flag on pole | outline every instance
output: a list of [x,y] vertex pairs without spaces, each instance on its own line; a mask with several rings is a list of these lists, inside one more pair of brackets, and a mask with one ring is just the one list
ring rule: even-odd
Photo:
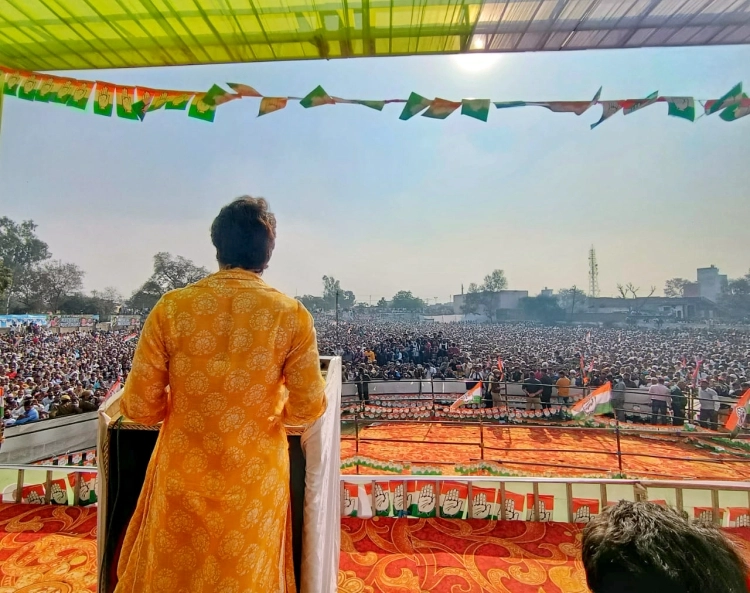
[[472,388],[454,402],[449,408],[453,411],[457,410],[461,406],[467,403],[475,403],[473,404],[481,403],[482,389],[482,382],[480,381]]
[[731,431],[741,428],[744,424],[747,417],[748,405],[750,401],[750,389],[747,389],[738,401],[736,406],[733,410],[728,419],[725,427]]
[[593,415],[599,415],[612,412],[611,399],[611,384],[608,382],[603,385],[575,404],[571,409],[571,413],[574,417],[582,415],[590,416]]
[[104,400],[105,402],[113,395],[118,392],[122,384],[122,383],[121,379],[118,379],[109,389],[106,393]]
[[504,365],[503,361],[501,357],[498,357],[497,362],[498,369],[502,372],[504,371]]
[[696,366],[693,373],[693,387],[697,386],[699,375],[701,365],[703,361],[701,360],[697,360],[696,362]]

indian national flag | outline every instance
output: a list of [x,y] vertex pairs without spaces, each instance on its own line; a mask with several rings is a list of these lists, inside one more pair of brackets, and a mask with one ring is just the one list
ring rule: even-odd
[[132,340],[137,338],[137,333],[132,333],[130,334],[124,338],[124,342],[128,342]]
[[742,428],[746,420],[748,409],[748,405],[750,402],[750,390],[748,388],[740,398],[736,406],[733,410],[729,417],[725,427],[731,431]]
[[612,412],[611,399],[611,384],[608,382],[600,387],[578,402],[571,408],[571,412],[574,417],[582,415],[590,416],[603,414]]
[[471,389],[467,391],[464,395],[457,399],[450,407],[451,410],[456,410],[461,406],[467,403],[481,403],[482,389],[482,383],[481,381]]

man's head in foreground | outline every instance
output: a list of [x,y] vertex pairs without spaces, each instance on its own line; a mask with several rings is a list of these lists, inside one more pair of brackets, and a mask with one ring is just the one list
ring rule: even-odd
[[605,509],[601,515],[592,518],[583,531],[582,557],[589,588],[594,593],[747,593],[747,566],[733,545],[718,528],[707,524],[690,522],[680,513],[653,503],[622,501],[615,506]]

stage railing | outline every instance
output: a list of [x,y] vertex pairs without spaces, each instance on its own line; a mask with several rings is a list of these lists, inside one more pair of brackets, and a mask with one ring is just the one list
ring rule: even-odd
[[696,519],[707,520],[723,526],[750,526],[750,482],[604,479],[553,477],[419,476],[347,475],[341,477],[342,516],[372,517],[382,516],[423,518],[431,516],[454,519],[482,519],[577,522],[584,523],[603,509],[621,500],[650,501],[675,508]]

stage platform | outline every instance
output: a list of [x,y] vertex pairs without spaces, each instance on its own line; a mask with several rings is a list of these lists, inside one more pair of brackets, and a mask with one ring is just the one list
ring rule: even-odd
[[[342,522],[338,593],[410,593],[414,591],[480,593],[586,593],[585,578],[580,561],[581,525],[511,521],[376,518],[370,519],[344,518]],[[1,504],[0,509],[0,593],[80,593],[96,590],[96,508],[10,504]],[[750,561],[750,528],[727,529],[743,549]]]
[[[356,474],[356,466],[346,467],[346,460],[358,456],[380,461],[440,467],[442,476],[463,473],[456,469],[481,459],[497,462],[499,468],[508,475],[571,477],[606,477],[621,473],[631,478],[656,479],[750,480],[750,441],[729,441],[725,435],[709,431],[683,432],[678,436],[670,426],[657,431],[646,426],[620,430],[619,446],[614,430],[566,427],[487,425],[448,423],[383,423],[361,427],[342,429],[341,457],[343,465],[342,474]],[[371,474],[380,473],[377,468],[367,467],[361,473]],[[622,470],[618,462],[618,446],[621,453]]]

